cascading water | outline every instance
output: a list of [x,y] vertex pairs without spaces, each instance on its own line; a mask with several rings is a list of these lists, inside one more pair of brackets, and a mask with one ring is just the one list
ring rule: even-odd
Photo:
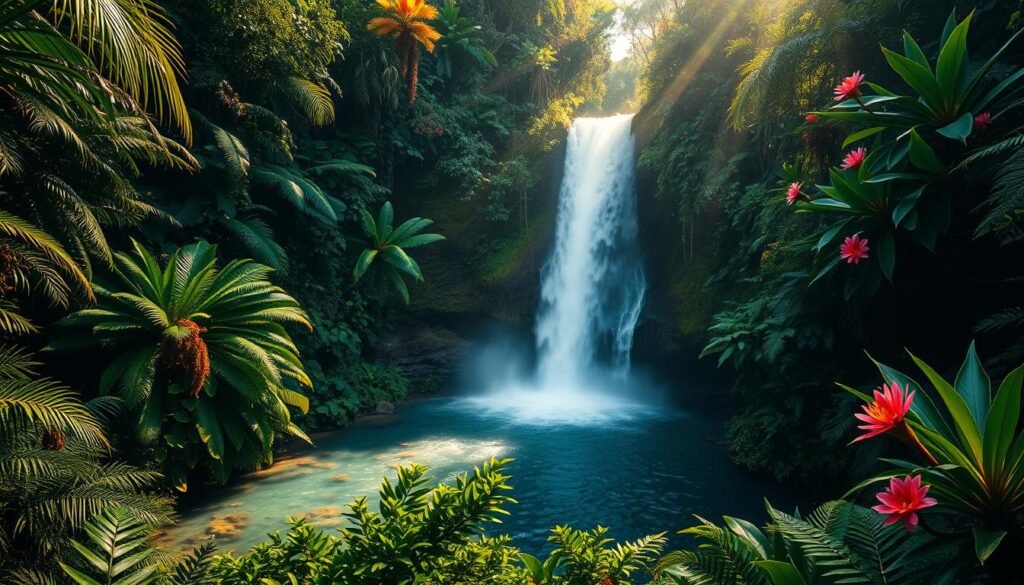
[[[541,301],[536,322],[537,368],[534,376],[501,381],[493,392],[466,400],[475,410],[513,416],[519,422],[550,423],[585,423],[632,416],[645,409],[632,395],[634,388],[627,388],[634,329],[640,316],[645,290],[645,281],[637,249],[637,226],[634,184],[634,141],[631,130],[632,114],[608,117],[576,119],[569,132],[564,176],[560,194],[554,250],[541,275]],[[492,377],[499,365],[490,359],[486,373]]]
[[[596,366],[624,379],[628,373],[633,334],[642,305],[644,290],[643,272],[637,257],[633,162],[634,142],[631,132],[632,114],[612,117],[577,119],[570,130],[558,215],[555,249],[542,274],[541,305],[536,326],[539,386],[550,390],[573,389],[585,384]],[[597,362],[601,356],[607,360],[603,365]]]

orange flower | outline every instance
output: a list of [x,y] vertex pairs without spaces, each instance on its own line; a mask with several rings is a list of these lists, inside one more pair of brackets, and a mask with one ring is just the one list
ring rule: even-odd
[[877,388],[874,392],[874,401],[861,407],[865,413],[858,413],[854,416],[866,424],[857,427],[868,432],[852,440],[855,442],[867,439],[892,430],[903,423],[904,417],[913,404],[914,392],[910,392],[904,396],[904,391],[897,382],[890,384],[884,384],[880,392]]

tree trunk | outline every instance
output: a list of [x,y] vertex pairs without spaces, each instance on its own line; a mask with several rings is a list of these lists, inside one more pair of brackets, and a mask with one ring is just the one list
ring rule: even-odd
[[396,51],[399,58],[400,66],[400,74],[402,79],[406,80],[408,76],[409,58],[409,52],[408,48],[410,44],[414,44],[414,41],[405,35],[401,35],[397,37],[396,46]]
[[414,40],[410,40],[409,47],[409,61],[407,79],[406,77],[407,85],[408,101],[411,106],[415,102],[416,98],[418,83],[419,48]]

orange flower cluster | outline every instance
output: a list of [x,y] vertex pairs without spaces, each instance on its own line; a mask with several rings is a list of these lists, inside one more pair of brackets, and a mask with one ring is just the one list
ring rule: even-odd
[[193,398],[198,398],[200,392],[211,371],[209,355],[207,345],[200,335],[208,330],[188,319],[179,319],[175,324],[190,330],[190,335],[174,342],[173,365],[183,372],[188,376],[189,384],[188,395]]
[[45,428],[42,433],[40,442],[43,449],[53,451],[59,451],[65,448],[65,438],[58,428]]

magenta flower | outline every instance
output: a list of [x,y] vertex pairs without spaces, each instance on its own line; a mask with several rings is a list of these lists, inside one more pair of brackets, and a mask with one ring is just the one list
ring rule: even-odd
[[867,150],[863,147],[858,148],[849,152],[845,157],[841,166],[844,169],[855,169],[860,167],[866,158],[867,154]]
[[857,427],[867,432],[851,441],[856,442],[867,439],[892,430],[902,423],[913,402],[914,392],[912,391],[904,395],[904,391],[898,383],[894,382],[890,384],[883,384],[882,388],[874,390],[874,401],[861,407],[864,412],[853,415],[865,424]]
[[867,259],[869,256],[867,252],[869,251],[868,239],[862,238],[858,234],[845,238],[844,242],[840,247],[840,258],[851,264],[859,264],[860,260]]
[[789,187],[787,191],[787,196],[786,200],[788,205],[792,205],[802,197],[801,191],[802,183],[798,182],[793,182]]
[[991,112],[984,112],[974,116],[973,122],[973,130],[985,130],[991,122],[992,116]]
[[903,478],[892,477],[887,490],[875,495],[880,504],[873,507],[874,510],[889,517],[884,521],[884,526],[888,526],[900,521],[904,522],[906,529],[911,532],[915,529],[919,522],[917,511],[937,505],[936,499],[927,496],[930,486],[921,482],[921,476],[907,476]]
[[835,97],[835,101],[842,101],[853,98],[857,98],[861,95],[859,88],[866,77],[859,71],[855,71],[851,76],[847,77],[839,84],[834,88]]

